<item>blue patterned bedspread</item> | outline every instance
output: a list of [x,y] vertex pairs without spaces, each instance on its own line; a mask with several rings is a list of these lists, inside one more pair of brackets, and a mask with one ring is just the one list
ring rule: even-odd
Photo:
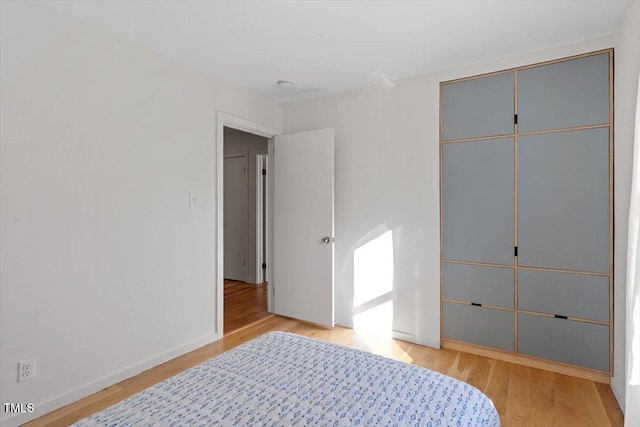
[[195,367],[155,385],[119,403],[78,422],[76,426],[297,426],[500,426],[499,416],[490,399],[473,386],[436,372],[358,350],[284,332],[271,332],[226,352]]

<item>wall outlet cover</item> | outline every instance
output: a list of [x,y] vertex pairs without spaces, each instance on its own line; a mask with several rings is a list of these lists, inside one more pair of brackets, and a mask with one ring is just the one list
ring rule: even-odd
[[31,379],[35,377],[35,370],[36,358],[25,360],[18,362],[18,382],[22,382]]

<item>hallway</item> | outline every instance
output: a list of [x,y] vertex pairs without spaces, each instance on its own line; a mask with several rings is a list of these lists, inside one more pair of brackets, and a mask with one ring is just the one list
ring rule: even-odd
[[267,311],[267,295],[268,287],[267,283],[255,284],[241,282],[225,279],[224,288],[224,335],[242,328],[269,317],[273,315]]

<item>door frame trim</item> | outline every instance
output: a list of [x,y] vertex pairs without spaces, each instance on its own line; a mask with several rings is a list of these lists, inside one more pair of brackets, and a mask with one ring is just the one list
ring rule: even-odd
[[[259,283],[269,282],[269,270],[264,270],[261,263],[266,262],[265,255],[268,257],[270,252],[268,236],[262,234],[270,229],[270,227],[264,227],[265,224],[269,224],[270,218],[269,211],[270,207],[269,190],[269,185],[270,181],[268,177],[270,173],[268,161],[268,152],[256,152],[256,215],[255,219],[256,223],[256,282]],[[267,170],[267,175],[262,174],[262,169]]]
[[[216,254],[214,262],[215,272],[216,312],[216,332],[218,339],[222,339],[224,335],[224,240],[223,222],[224,206],[224,126],[268,138],[269,155],[273,152],[273,138],[280,133],[273,129],[255,122],[218,110],[216,114],[216,133],[214,159],[215,165],[215,232],[214,241]],[[271,234],[272,230],[270,223],[268,229],[268,241],[272,242]],[[268,299],[269,310],[272,306],[271,292],[268,292]],[[273,190],[271,185],[268,189],[270,194]],[[272,264],[270,258],[267,264]],[[273,254],[270,249],[269,255]]]

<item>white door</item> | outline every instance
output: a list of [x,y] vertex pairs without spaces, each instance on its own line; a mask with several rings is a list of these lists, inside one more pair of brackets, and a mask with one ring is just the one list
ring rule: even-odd
[[334,203],[334,129],[323,129],[314,131],[278,136],[274,139],[273,178],[273,266],[271,280],[274,291],[275,313],[282,315],[332,327],[334,323],[334,273],[333,269]]
[[248,201],[247,154],[234,157],[225,157],[224,164],[224,278],[233,280],[246,281],[246,264],[248,244],[248,235],[247,231],[248,219],[247,215]]

